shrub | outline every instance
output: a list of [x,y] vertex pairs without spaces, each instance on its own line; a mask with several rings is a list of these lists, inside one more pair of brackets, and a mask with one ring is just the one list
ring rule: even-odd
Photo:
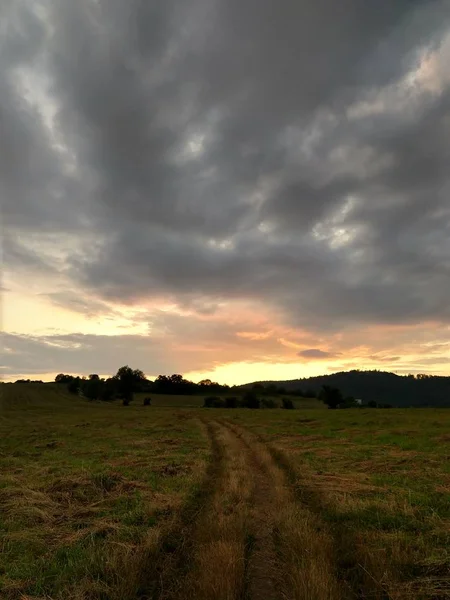
[[262,398],[261,401],[261,407],[270,409],[277,408],[278,406],[276,402],[272,399],[268,398]]
[[282,401],[282,408],[285,409],[294,409],[294,405],[292,400],[288,398],[283,398]]
[[249,391],[244,395],[243,400],[243,406],[247,408],[255,409],[259,409],[260,407],[260,401],[259,399],[253,392]]
[[377,408],[378,406],[377,402],[373,400],[372,400],[368,402],[367,406],[370,408]]
[[102,390],[100,394],[100,400],[107,402],[114,400],[114,390],[109,387],[110,386],[104,385]]
[[359,407],[359,405],[353,397],[350,396],[345,398],[343,402],[339,404],[338,408],[341,409],[355,408]]
[[151,398],[149,397],[145,397],[143,403],[144,406],[151,406]]
[[212,408],[223,408],[226,406],[224,401],[219,397],[211,396],[204,398],[204,403],[203,407]]
[[225,398],[225,404],[226,408],[237,408],[238,404],[237,398],[235,397],[229,397]]
[[67,388],[69,393],[74,394],[78,394],[80,387],[80,379],[76,378],[75,378],[68,384]]

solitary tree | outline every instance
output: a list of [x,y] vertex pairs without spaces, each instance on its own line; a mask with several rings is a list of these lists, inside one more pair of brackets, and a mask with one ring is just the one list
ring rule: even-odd
[[138,369],[133,370],[132,368],[127,365],[118,369],[115,378],[117,382],[117,388],[123,399],[123,404],[128,405],[133,398],[133,394],[138,389],[140,384],[146,380],[144,373]]
[[335,409],[343,402],[343,398],[342,394],[340,390],[324,384],[320,393],[320,399],[331,409]]

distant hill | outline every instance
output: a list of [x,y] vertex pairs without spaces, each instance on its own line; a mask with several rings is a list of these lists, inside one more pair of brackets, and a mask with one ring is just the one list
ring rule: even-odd
[[339,388],[345,396],[351,396],[362,399],[364,404],[372,400],[383,403],[388,403],[395,407],[450,407],[450,377],[421,375],[415,376],[410,375],[400,376],[393,373],[380,371],[367,371],[354,370],[346,372],[340,372],[332,374],[287,381],[264,381],[247,384],[241,387],[250,387],[256,384],[273,385],[284,388],[288,391],[301,390],[318,392],[324,384]]

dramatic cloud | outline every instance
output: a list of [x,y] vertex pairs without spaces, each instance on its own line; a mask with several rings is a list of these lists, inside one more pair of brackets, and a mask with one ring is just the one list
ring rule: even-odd
[[[183,371],[198,371],[236,360],[271,361],[336,360],[346,353],[389,365],[404,356],[389,338],[378,339],[374,328],[407,327],[412,348],[420,347],[413,328],[427,324],[428,332],[449,331],[450,311],[450,8],[447,0],[380,0],[375,2],[317,0],[269,2],[265,0],[173,0],[154,2],[107,0],[19,0],[0,7],[0,190],[5,237],[3,252],[7,288],[91,319],[121,317],[125,306],[142,312],[138,322],[159,320],[162,308],[170,313],[177,344],[158,339],[158,350],[153,347],[150,331],[116,338],[128,359]],[[204,342],[213,334],[217,361],[205,360],[206,348],[190,357],[177,353],[184,336]],[[243,315],[250,314],[257,311],[265,325],[250,330],[258,350],[242,345],[246,332]],[[26,363],[34,373],[60,363],[45,360],[45,353]],[[100,368],[118,366],[107,351]],[[68,322],[65,335],[79,336],[83,333]],[[19,357],[10,372],[27,372]],[[102,349],[104,332],[98,326],[98,348]],[[19,344],[41,342],[24,336]],[[16,334],[18,319],[6,329]],[[369,329],[373,338],[358,337]]]

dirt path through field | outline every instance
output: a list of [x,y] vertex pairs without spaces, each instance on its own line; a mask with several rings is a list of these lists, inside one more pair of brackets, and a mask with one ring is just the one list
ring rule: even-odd
[[338,579],[333,553],[333,540],[320,520],[296,499],[292,486],[283,470],[278,466],[267,445],[248,430],[227,419],[221,419],[220,423],[231,434],[233,445],[246,456],[249,474],[253,483],[252,503],[249,524],[254,536],[253,550],[247,558],[246,589],[248,600],[273,599],[282,598],[292,600],[342,600],[355,597]]
[[198,499],[188,506],[186,513],[162,541],[160,554],[156,559],[157,567],[152,576],[158,579],[157,586],[147,587],[147,593],[140,596],[141,600],[308,600],[342,600],[347,597],[336,578],[331,542],[314,516],[296,501],[289,481],[270,453],[266,445],[247,430],[226,419],[207,418],[203,420],[211,442],[212,459]]
[[193,551],[191,567],[182,587],[183,591],[179,597],[203,600],[282,600],[277,581],[279,571],[273,535],[276,485],[260,460],[241,436],[224,422],[213,420],[207,423],[223,459],[222,477],[216,483],[216,487],[209,510],[200,516],[193,533]]
[[280,570],[276,553],[274,540],[275,512],[277,505],[277,484],[266,468],[258,455],[243,438],[241,434],[233,430],[227,422],[223,421],[219,424],[226,429],[226,438],[230,451],[243,457],[245,461],[246,477],[251,488],[251,493],[248,499],[249,504],[248,511],[246,561],[244,588],[244,597],[250,600],[278,600],[281,596],[279,589]]
[[282,600],[283,596],[280,590],[280,571],[274,543],[274,530],[277,501],[277,485],[258,456],[240,434],[235,432],[227,423],[212,419],[205,419],[205,429],[210,439],[212,454],[209,470],[202,485],[201,502],[197,502],[188,508],[186,515],[169,531],[162,542],[158,567],[151,577],[158,579],[156,586],[140,597],[157,600]]
[[[269,503],[268,521],[277,532],[277,553],[280,584],[284,598],[295,600],[392,600],[381,582],[372,577],[364,566],[365,558],[351,529],[340,523],[331,528],[323,518],[323,513],[329,509],[327,501],[310,488],[307,481],[301,477],[284,453],[248,429],[227,419],[221,421],[246,447],[251,461],[258,463],[260,468],[254,472],[256,488],[264,495],[268,481],[273,488],[267,495]],[[255,558],[256,573],[261,566],[269,562],[267,553]],[[264,514],[265,503],[260,501],[256,505],[256,514]],[[262,546],[266,548],[267,538],[262,536]],[[261,469],[266,475],[261,479]],[[257,591],[254,597],[260,598]],[[256,581],[261,581],[257,575]]]

